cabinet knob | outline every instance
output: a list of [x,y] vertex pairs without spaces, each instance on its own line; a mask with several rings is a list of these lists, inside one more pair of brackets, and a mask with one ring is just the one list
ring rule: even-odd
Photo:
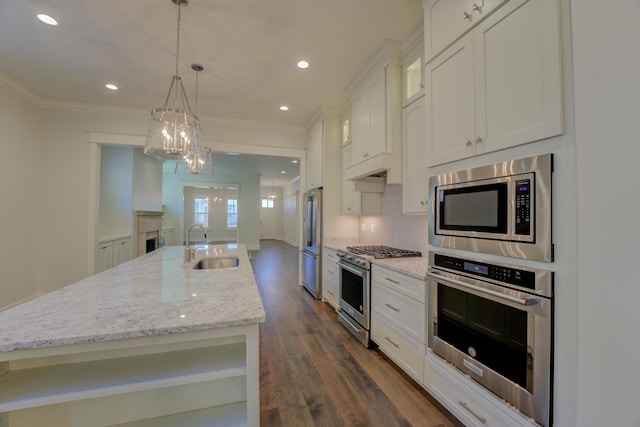
[[472,6],[472,10],[479,13],[482,13],[482,6],[481,6],[474,2]]
[[470,23],[471,19],[471,15],[467,12],[465,11],[463,14],[463,18],[464,20],[468,20]]
[[475,140],[476,144],[483,142],[481,137],[477,136]]
[[466,142],[466,146],[468,146],[468,147],[472,145],[472,141],[469,139],[467,139]]

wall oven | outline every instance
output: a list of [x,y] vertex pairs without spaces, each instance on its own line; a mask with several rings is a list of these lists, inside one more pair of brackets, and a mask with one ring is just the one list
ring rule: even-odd
[[434,246],[462,249],[513,257],[549,262],[553,261],[553,250],[551,230],[551,191],[553,164],[553,154],[545,154],[431,177],[429,184],[429,199],[431,214],[429,218],[429,243]]
[[505,401],[543,426],[549,426],[551,422],[553,315],[553,273],[549,271],[461,258],[445,254],[429,252],[428,289],[428,346],[436,354]]

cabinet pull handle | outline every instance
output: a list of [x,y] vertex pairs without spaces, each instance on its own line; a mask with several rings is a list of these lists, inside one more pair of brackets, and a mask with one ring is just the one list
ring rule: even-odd
[[327,293],[328,293],[333,296],[335,294],[333,292],[327,289]]
[[474,2],[472,6],[472,10],[478,12],[478,13],[482,13],[482,6],[481,6]]
[[400,311],[401,310],[387,303],[385,303],[386,306],[397,312],[398,312]]
[[472,145],[472,141],[469,139],[467,139],[466,142],[466,146],[468,146],[468,147]]
[[392,283],[396,284],[400,284],[400,282],[394,280],[388,277],[386,277],[386,280]]
[[471,19],[471,15],[467,12],[465,11],[463,14],[463,19],[468,20],[470,23]]
[[459,404],[470,413],[475,417],[482,423],[485,424],[487,419],[479,415],[470,408],[469,407],[467,403],[463,401],[459,401]]
[[481,137],[477,136],[479,137],[476,137],[475,142],[477,144],[483,142]]
[[389,337],[385,336],[385,340],[386,340],[390,343],[397,348],[399,348],[399,345],[390,339]]
[[333,275],[335,274],[334,271],[328,270],[327,269],[327,273]]

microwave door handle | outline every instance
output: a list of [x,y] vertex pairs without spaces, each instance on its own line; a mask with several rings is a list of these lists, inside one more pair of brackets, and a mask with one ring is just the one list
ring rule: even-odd
[[440,275],[429,272],[427,272],[427,276],[434,278],[434,279],[448,282],[453,283],[459,286],[493,296],[500,299],[504,300],[523,306],[527,307],[532,306],[538,304],[538,300],[531,298],[518,298],[498,292],[473,285],[469,283],[464,282],[449,278],[445,278]]

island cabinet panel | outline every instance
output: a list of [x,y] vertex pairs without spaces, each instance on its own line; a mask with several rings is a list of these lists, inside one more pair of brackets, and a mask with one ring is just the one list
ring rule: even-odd
[[561,66],[559,8],[558,0],[510,0],[428,63],[425,69],[425,79],[428,165],[433,166],[559,135],[563,132],[562,70]]
[[51,355],[45,350],[15,352],[16,359],[8,363],[8,372],[0,378],[0,414],[8,420],[7,427],[30,427],[35,425],[88,427],[110,425],[165,425],[179,426],[200,425],[188,420],[222,416],[226,419],[240,421],[239,425],[258,425],[258,324],[251,326],[233,327],[210,335],[219,337],[190,341],[164,339],[158,344],[152,339],[132,339],[126,347],[112,349],[113,343],[96,343],[74,349],[50,349]]

